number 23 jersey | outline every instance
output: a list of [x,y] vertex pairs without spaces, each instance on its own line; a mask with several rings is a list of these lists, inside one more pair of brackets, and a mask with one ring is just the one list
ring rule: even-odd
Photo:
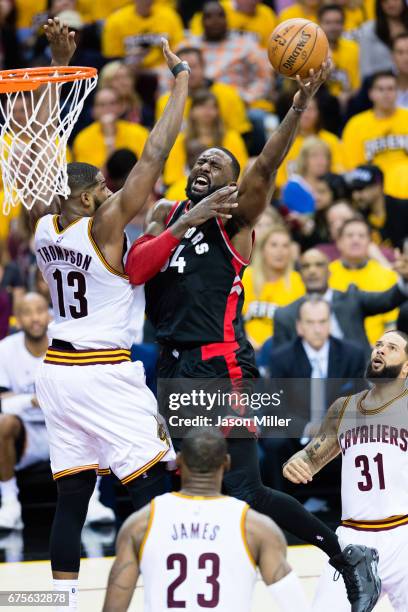
[[338,432],[338,440],[342,455],[342,521],[379,521],[389,517],[408,516],[408,388],[400,394],[376,409],[365,409],[364,401],[367,391],[349,397],[344,401]]
[[57,215],[46,215],[39,220],[35,233],[35,248],[37,263],[49,287],[53,306],[54,321],[49,328],[49,335],[53,338],[71,343],[78,349],[129,348],[136,338],[137,333],[143,325],[144,311],[144,288],[131,286],[126,275],[115,270],[108,264],[92,237],[92,218],[88,217],[79,218],[64,229],[59,228]]
[[151,503],[149,524],[139,551],[140,568],[144,581],[144,612],[163,612],[170,609],[184,609],[188,612],[200,612],[209,608],[222,612],[248,612],[251,608],[251,600],[256,578],[256,568],[246,541],[245,523],[248,504],[228,496],[211,497],[189,496],[179,493],[169,493],[155,498]]

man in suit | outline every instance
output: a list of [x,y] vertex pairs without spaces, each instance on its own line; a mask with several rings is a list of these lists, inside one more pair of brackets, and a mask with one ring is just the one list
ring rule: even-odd
[[285,404],[288,408],[287,416],[292,416],[298,423],[302,423],[303,433],[302,438],[263,438],[261,446],[265,452],[263,463],[263,476],[273,488],[283,489],[284,481],[279,471],[281,466],[291,453],[300,450],[314,434],[323,418],[328,407],[339,395],[352,393],[361,388],[360,381],[364,375],[366,359],[362,348],[353,343],[330,336],[331,318],[330,305],[319,295],[304,298],[299,307],[296,323],[297,337],[292,341],[272,350],[269,371],[272,379],[294,379],[289,386],[283,380],[275,383],[281,388],[285,388]]
[[[333,290],[329,288],[329,262],[326,256],[317,249],[310,249],[303,254],[300,260],[300,273],[306,289],[306,296],[316,293],[326,300],[331,305],[331,335],[337,339],[349,338],[363,347],[367,360],[371,350],[365,331],[364,323],[365,317],[390,311],[405,302],[408,298],[408,258],[404,256],[398,256],[394,267],[400,275],[400,280],[388,290],[380,292],[361,291],[353,284],[345,291]],[[299,307],[306,298],[302,297],[285,307],[278,308],[275,312],[273,346],[277,347],[296,338],[296,320]]]

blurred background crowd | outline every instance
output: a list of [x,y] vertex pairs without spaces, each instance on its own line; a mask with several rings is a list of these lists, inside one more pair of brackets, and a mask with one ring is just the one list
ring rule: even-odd
[[[162,176],[142,213],[127,229],[132,240],[142,233],[146,217],[157,198],[184,199],[187,174],[201,151],[212,145],[227,147],[238,159],[243,172],[289,109],[297,83],[273,73],[266,52],[268,37],[278,23],[292,17],[304,17],[320,24],[328,38],[334,68],[328,81],[302,115],[299,132],[277,177],[277,188],[256,229],[257,241],[250,266],[245,273],[244,327],[255,349],[263,376],[291,378],[361,378],[370,348],[385,330],[397,327],[408,332],[407,282],[394,271],[395,249],[407,250],[408,224],[408,7],[404,0],[300,0],[293,5],[286,0],[223,0],[219,2],[194,0],[0,0],[0,69],[47,65],[51,59],[41,27],[49,16],[58,16],[76,32],[77,49],[72,64],[94,66],[99,70],[98,88],[88,99],[71,138],[68,159],[101,166],[113,191],[120,189],[143,148],[148,132],[165,107],[172,79],[163,61],[159,40],[164,35],[182,60],[187,60],[191,68],[190,89],[183,128],[166,163]],[[0,339],[19,327],[13,314],[25,291],[37,291],[49,300],[48,289],[36,267],[26,209],[16,206],[7,217],[0,210]],[[301,441],[265,440],[261,445],[265,480],[277,488],[283,487],[279,466]],[[143,336],[132,352],[144,360],[150,384],[154,386],[155,332],[146,325]],[[14,108],[15,119],[23,123],[26,110],[21,100]],[[311,422],[322,416],[316,409]],[[4,197],[0,187],[0,209]]]

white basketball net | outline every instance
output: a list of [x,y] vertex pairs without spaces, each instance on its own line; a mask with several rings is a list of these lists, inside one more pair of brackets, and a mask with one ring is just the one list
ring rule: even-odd
[[[33,91],[2,94],[3,104],[0,104],[0,115],[2,125],[0,135],[0,164],[4,189],[4,198],[3,211],[5,215],[9,214],[11,207],[21,203],[29,210],[38,202],[49,206],[56,195],[66,198],[69,194],[66,154],[68,139],[83,107],[84,101],[97,84],[97,75],[64,83],[51,81],[42,85],[41,93]],[[40,116],[46,110],[47,119],[43,122]],[[59,96],[64,84],[64,97]]]

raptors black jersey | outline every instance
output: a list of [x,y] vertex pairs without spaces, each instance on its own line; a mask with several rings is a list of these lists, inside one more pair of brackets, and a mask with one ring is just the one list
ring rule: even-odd
[[[199,227],[190,228],[159,273],[145,285],[147,315],[157,330],[157,340],[161,343],[176,347],[191,347],[214,343],[237,341],[244,336],[240,315],[242,309],[244,294],[242,275],[249,262],[242,257],[233,246],[221,220],[214,217]],[[171,226],[186,210],[189,204],[188,200],[175,204],[167,220],[167,227]]]

